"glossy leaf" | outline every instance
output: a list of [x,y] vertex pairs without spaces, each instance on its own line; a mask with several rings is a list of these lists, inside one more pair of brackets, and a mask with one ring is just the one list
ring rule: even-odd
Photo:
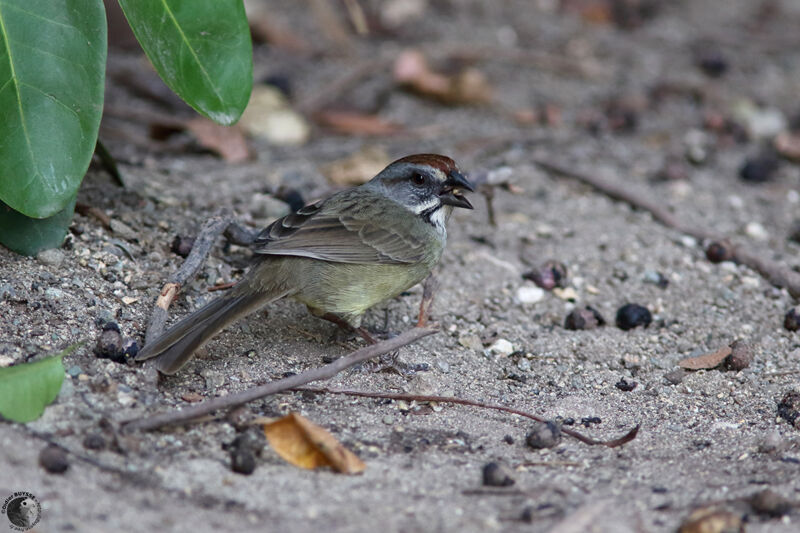
[[103,0],[0,0],[0,122],[2,129],[0,140],[0,200],[25,215],[36,218],[49,217],[63,210],[75,195],[93,154],[103,107],[106,48],[106,22]]
[[65,373],[62,358],[76,349],[80,344],[75,344],[56,355],[33,363],[26,363],[0,369],[0,416],[11,421],[25,423],[35,420],[41,416],[45,407],[54,401],[60,391]]
[[248,24],[242,0],[118,0],[135,35],[148,57],[168,86],[197,111],[220,124],[229,125],[237,121],[248,102],[252,86],[252,48]]
[[50,217],[42,219],[30,218],[12,209],[0,201],[0,243],[15,252],[24,255],[32,256],[44,249],[59,247],[62,243],[72,220],[76,199],[74,195],[62,210]]

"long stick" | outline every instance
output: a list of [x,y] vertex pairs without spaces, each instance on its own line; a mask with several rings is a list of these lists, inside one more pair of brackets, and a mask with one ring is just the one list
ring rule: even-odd
[[151,430],[170,425],[178,425],[220,409],[227,409],[315,381],[329,379],[345,369],[372,358],[385,354],[437,332],[435,329],[413,328],[395,337],[359,349],[327,365],[309,370],[296,375],[261,385],[241,392],[208,400],[180,410],[175,410],[122,422],[122,429],[127,432],[137,430]]
[[[701,240],[709,239],[718,241],[727,240],[725,236],[707,229],[690,225],[671,213],[660,203],[630,189],[596,176],[575,171],[549,161],[538,159],[534,163],[547,170],[574,179],[590,186],[612,198],[627,203],[635,208],[647,211],[658,221],[664,225]],[[791,296],[800,299],[800,273],[767,258],[743,245],[732,245],[732,259],[753,269],[775,286],[786,288]]]

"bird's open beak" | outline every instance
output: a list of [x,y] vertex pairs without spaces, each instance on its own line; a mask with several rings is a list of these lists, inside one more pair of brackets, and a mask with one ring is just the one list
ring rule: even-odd
[[448,178],[445,182],[439,194],[442,203],[448,205],[469,209],[473,209],[472,204],[463,195],[463,191],[474,192],[474,186],[459,172],[454,170],[449,173]]

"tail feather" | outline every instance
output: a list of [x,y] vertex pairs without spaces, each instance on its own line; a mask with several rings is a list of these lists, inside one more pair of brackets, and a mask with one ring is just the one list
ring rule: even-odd
[[254,311],[276,297],[269,297],[263,293],[252,293],[220,297],[182,319],[143,348],[136,357],[137,362],[155,358],[155,366],[162,373],[172,375],[189,361],[196,350],[221,330],[238,319]]

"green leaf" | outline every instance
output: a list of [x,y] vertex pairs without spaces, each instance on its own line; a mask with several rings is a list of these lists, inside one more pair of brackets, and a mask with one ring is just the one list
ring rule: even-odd
[[26,423],[39,418],[43,412],[45,407],[54,401],[61,388],[65,373],[62,358],[75,350],[81,343],[76,343],[54,356],[32,363],[26,363],[0,369],[0,414],[3,418],[16,422]]
[[43,249],[59,247],[62,243],[72,220],[76,199],[75,194],[64,209],[52,216],[44,219],[38,219],[30,218],[12,209],[0,201],[0,243],[18,254],[33,256]]
[[118,0],[135,35],[148,57],[168,86],[198,112],[220,124],[229,125],[237,122],[248,102],[252,86],[252,48],[248,24],[242,0]]
[[102,0],[0,0],[0,123],[2,127],[0,138],[0,199],[17,211],[34,218],[47,218],[61,211],[75,195],[93,154],[103,107],[106,48],[106,19]]

